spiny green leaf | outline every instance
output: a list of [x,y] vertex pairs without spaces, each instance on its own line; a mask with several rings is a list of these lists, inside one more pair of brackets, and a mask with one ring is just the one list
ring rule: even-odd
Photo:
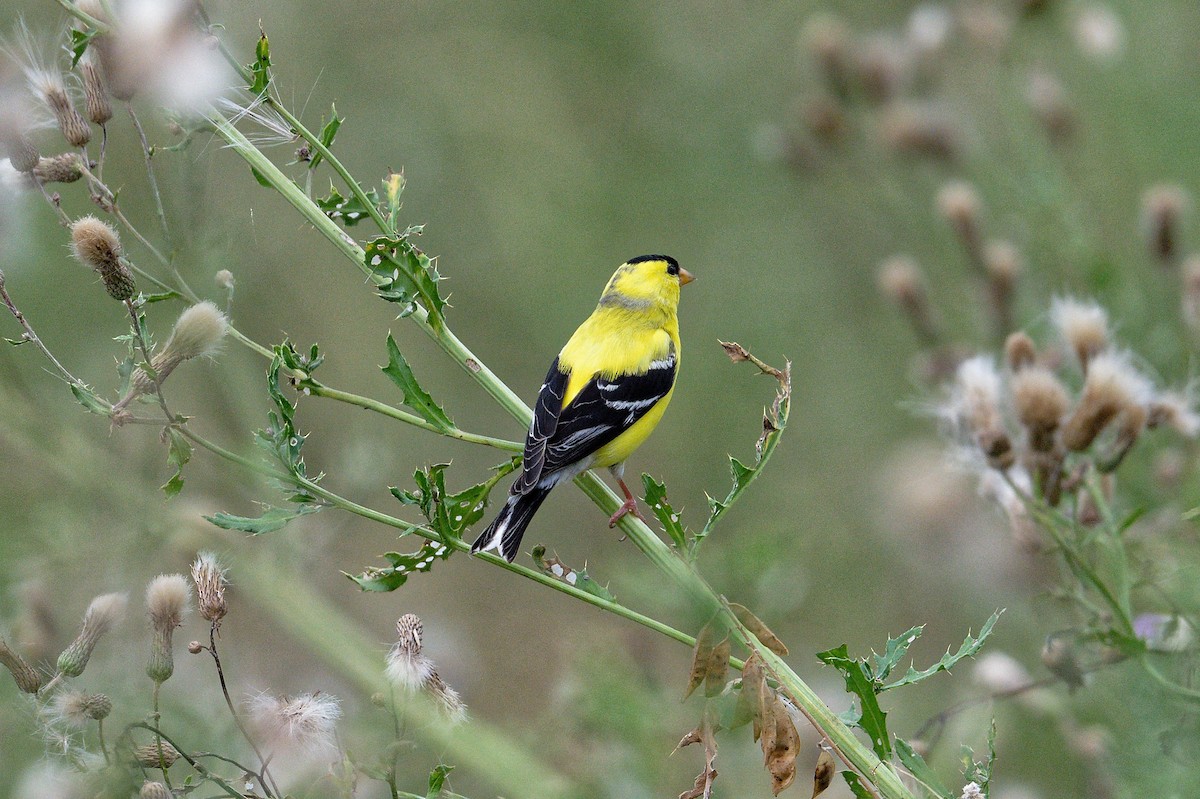
[[89,412],[105,416],[109,415],[110,407],[100,399],[89,387],[76,383],[72,383],[70,387],[73,394],[76,398]]
[[97,30],[81,30],[73,28],[70,30],[72,61],[71,59],[71,69],[76,67],[91,41],[97,34]]
[[438,764],[431,772],[429,776],[429,787],[427,795],[427,799],[436,799],[441,793],[449,772],[453,770],[453,766],[442,764]]
[[[324,126],[319,136],[319,141],[327,148],[331,147],[335,137],[344,119],[337,116],[336,105],[331,105],[331,118]],[[317,150],[313,155],[309,163],[309,168],[314,169],[322,161],[323,157],[321,153]]]
[[380,368],[401,390],[403,403],[417,412],[420,416],[443,432],[450,432],[456,428],[445,412],[419,384],[391,335],[387,337],[388,365]]
[[818,659],[842,672],[848,690],[858,697],[861,707],[861,716],[858,721],[858,726],[866,732],[871,739],[873,749],[881,760],[888,760],[891,754],[891,743],[886,724],[886,714],[880,707],[876,696],[877,686],[866,663],[849,657],[847,646],[844,644],[836,648],[817,654]]
[[441,279],[428,256],[421,252],[407,239],[408,232],[398,237],[379,236],[365,245],[365,264],[379,280],[377,288],[380,297],[388,301],[410,306],[414,302],[419,302],[429,314],[430,324],[438,330],[442,325],[445,300],[439,294],[437,284]]
[[974,752],[969,746],[963,745],[961,751],[963,766],[963,778],[965,782],[974,782],[979,785],[984,796],[990,796],[990,781],[993,767],[996,756],[995,746],[996,728],[995,718],[993,717],[990,724],[987,742],[988,750],[986,760],[981,763],[974,760]]
[[161,292],[162,293],[142,294],[140,300],[141,304],[150,304],[182,297],[179,293],[172,290]]
[[685,551],[688,541],[688,535],[686,530],[679,520],[679,516],[673,509],[667,500],[665,484],[657,482],[650,474],[643,474],[642,479],[645,492],[644,496],[645,501],[668,535],[677,549]]
[[1003,610],[998,610],[985,622],[978,636],[974,637],[968,634],[958,651],[952,654],[949,649],[939,661],[927,669],[920,671],[911,666],[906,674],[898,680],[880,687],[880,691],[888,690],[921,681],[941,671],[947,671],[964,658],[973,656],[981,649],[986,639],[991,633]]
[[265,92],[270,82],[270,70],[271,64],[268,39],[265,32],[260,31],[260,36],[255,49],[255,61],[247,66],[251,74],[251,80],[248,87],[251,93],[257,96]]
[[897,638],[889,638],[883,655],[877,655],[873,653],[874,657],[873,679],[878,682],[887,678],[893,669],[905,655],[910,647],[923,632],[923,626],[914,626]]
[[304,504],[289,508],[278,508],[267,506],[265,512],[258,518],[239,516],[222,512],[204,518],[218,527],[257,535],[276,531],[282,528],[292,520],[321,510],[323,506],[314,504]]
[[861,779],[857,773],[849,770],[845,770],[840,772],[847,785],[857,799],[874,799],[874,794],[862,783]]
[[[331,184],[328,197],[316,199],[317,206],[331,219],[335,221],[341,221],[346,227],[350,227],[366,219],[370,219],[370,209],[361,203],[355,195],[346,198]],[[378,204],[378,194],[373,190],[368,190],[365,195],[373,203]]]
[[183,466],[190,461],[193,450],[190,443],[183,434],[174,428],[168,427],[166,431],[169,440],[168,459],[168,464],[173,467],[174,473],[167,483],[163,485],[162,489],[168,498],[175,496],[181,491],[184,484],[182,473]]
[[535,563],[542,572],[557,579],[562,582],[575,587],[589,594],[611,602],[616,602],[615,596],[608,590],[607,586],[602,585],[589,576],[586,567],[578,569],[567,566],[556,556],[546,557],[546,550],[544,546],[538,545],[532,549],[531,554]]
[[426,468],[418,469],[414,472],[415,491],[405,491],[395,487],[389,487],[391,492],[401,503],[418,507],[429,523],[430,527],[446,540],[461,539],[466,530],[481,519],[487,506],[490,492],[499,480],[516,469],[520,462],[520,458],[515,457],[495,467],[495,474],[485,481],[452,494],[445,488],[445,474],[448,464],[436,464]]
[[412,553],[388,552],[383,555],[390,565],[368,568],[360,575],[345,574],[365,591],[382,592],[392,591],[403,585],[411,574],[430,570],[434,561],[447,559],[456,551],[443,544],[428,539],[418,550]]
[[956,799],[949,789],[944,786],[934,771],[926,762],[923,757],[912,748],[906,741],[897,737],[895,741],[896,752],[900,760],[918,782],[925,786],[928,790],[941,799]]

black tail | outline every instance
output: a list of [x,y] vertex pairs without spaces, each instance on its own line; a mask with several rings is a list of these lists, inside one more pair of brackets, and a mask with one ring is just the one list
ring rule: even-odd
[[550,487],[544,488],[535,485],[527,493],[510,496],[503,509],[472,545],[472,552],[494,551],[511,563],[518,553],[518,548],[526,528],[534,515],[550,491]]

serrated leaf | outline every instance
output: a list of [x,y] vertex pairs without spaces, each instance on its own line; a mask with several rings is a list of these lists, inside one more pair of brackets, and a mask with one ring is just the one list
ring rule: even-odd
[[860,777],[856,772],[845,770],[840,773],[856,799],[875,799],[874,795],[862,782]]
[[445,488],[445,474],[448,464],[437,464],[415,470],[413,477],[415,489],[408,491],[393,487],[388,488],[393,496],[402,503],[419,508],[433,530],[447,540],[461,539],[468,528],[480,520],[485,512],[491,490],[499,480],[516,469],[521,461],[514,457],[494,468],[495,473],[488,480],[452,494]]
[[[331,147],[335,137],[344,119],[337,116],[336,105],[331,105],[331,118],[323,127],[318,140],[327,148]],[[318,151],[314,151],[313,155],[309,163],[309,169],[315,169],[318,164],[322,161],[323,155]]]
[[[341,221],[346,227],[350,227],[366,219],[370,219],[370,209],[361,203],[355,194],[348,197],[343,196],[336,188],[331,185],[329,195],[324,198],[319,198],[315,201],[319,208],[331,219],[335,221]],[[370,202],[377,204],[379,200],[377,192],[370,190],[365,193]]]
[[786,657],[790,652],[783,643],[758,617],[745,607],[737,603],[729,602],[729,607],[741,623],[768,649],[781,657]]
[[295,519],[321,510],[323,506],[312,504],[304,504],[289,508],[279,508],[267,506],[265,512],[258,518],[239,516],[220,511],[212,516],[203,516],[206,520],[220,528],[244,532],[256,535],[277,531]]
[[436,541],[427,540],[417,551],[411,553],[387,552],[382,556],[389,562],[388,566],[368,568],[360,575],[346,575],[364,590],[376,592],[392,591],[403,585],[412,574],[430,571],[435,560],[446,560],[456,551]]
[[168,427],[166,431],[169,445],[168,452],[168,463],[174,470],[172,477],[161,487],[168,498],[174,497],[182,490],[184,483],[182,476],[183,466],[190,461],[193,450],[190,443],[183,434],[174,428]]
[[105,403],[89,388],[77,383],[71,383],[70,387],[73,394],[76,398],[89,412],[105,416],[109,415],[110,407]]
[[942,799],[955,799],[949,789],[944,786],[937,775],[920,754],[915,751],[909,743],[898,737],[894,740],[896,752],[901,762],[908,770],[914,778],[936,796]]
[[657,482],[650,474],[642,474],[645,501],[677,549],[683,550],[687,547],[688,533],[679,520],[679,516],[667,501],[665,484]]
[[876,695],[877,685],[872,678],[870,670],[864,662],[848,657],[848,647],[844,644],[836,648],[816,654],[819,660],[837,669],[843,674],[847,690],[857,697],[860,704],[861,714],[857,725],[867,733],[871,740],[872,747],[881,760],[888,760],[891,754],[891,743],[886,724],[886,713],[880,708]]
[[873,654],[874,665],[873,676],[876,681],[881,681],[887,678],[893,669],[905,655],[912,644],[919,638],[923,631],[923,626],[914,626],[901,635],[895,638],[889,638],[883,655]]
[[83,30],[72,28],[70,32],[72,60],[71,61],[71,69],[75,68],[79,62],[91,41],[97,35],[97,31],[92,29],[87,30]]
[[880,691],[890,690],[905,685],[916,683],[942,671],[947,671],[963,659],[975,655],[982,647],[986,639],[991,633],[1003,610],[997,610],[983,625],[978,636],[973,637],[969,633],[959,649],[953,655],[948,649],[944,656],[936,663],[924,670],[918,671],[914,666],[910,666],[907,673],[901,678],[893,682],[880,687]]
[[255,61],[247,66],[251,74],[251,80],[248,86],[250,92],[256,96],[263,94],[270,84],[270,70],[271,64],[268,39],[265,32],[260,31],[260,36],[255,49]]
[[573,586],[589,594],[611,602],[616,602],[616,598],[605,585],[599,583],[591,577],[585,567],[577,569],[567,566],[556,556],[546,557],[546,550],[544,546],[538,545],[533,548],[531,553],[535,564],[542,572],[560,581]]
[[987,744],[988,750],[986,760],[981,763],[974,760],[974,751],[968,746],[962,745],[963,776],[964,782],[974,782],[980,786],[982,792],[985,797],[990,794],[990,781],[996,755],[995,747],[996,727],[995,717],[993,716],[989,729]]
[[380,236],[364,245],[364,263],[378,280],[377,291],[380,297],[388,301],[403,304],[420,303],[429,314],[429,322],[436,330],[441,328],[446,300],[439,295],[437,284],[441,278],[430,259],[409,241],[406,234],[396,237]]
[[441,794],[448,775],[455,767],[443,764],[438,764],[431,772],[429,776],[427,799],[435,799]]
[[445,412],[419,384],[412,372],[411,368],[401,353],[393,338],[390,334],[387,339],[388,364],[381,368],[384,373],[402,392],[402,402],[417,412],[420,416],[443,432],[450,432],[456,428]]

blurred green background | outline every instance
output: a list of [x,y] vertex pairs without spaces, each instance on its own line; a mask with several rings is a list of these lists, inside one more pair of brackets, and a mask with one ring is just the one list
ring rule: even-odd
[[[1028,264],[1017,288],[1017,320],[1045,341],[1048,301],[1056,291],[1094,295],[1111,310],[1121,336],[1170,384],[1191,377],[1194,350],[1180,338],[1178,277],[1153,264],[1139,233],[1139,197],[1155,181],[1196,187],[1200,122],[1200,6],[1188,1],[1106,4],[1119,36],[1113,49],[1092,3],[735,2],[653,3],[316,2],[213,4],[231,48],[249,62],[260,20],[270,39],[280,93],[313,129],[334,104],[345,119],[335,150],[364,184],[404,170],[404,222],[426,224],[421,244],[447,279],[452,328],[502,379],[531,401],[549,360],[589,310],[615,265],[642,252],[670,253],[698,277],[681,299],[684,366],[670,413],[628,467],[664,478],[686,521],[702,524],[708,494],[728,491],[727,452],[748,460],[773,385],[725,358],[716,340],[736,340],[772,364],[791,359],[796,383],[791,426],[767,473],[706,544],[700,567],[718,591],[754,609],[792,648],[791,664],[841,711],[841,680],[811,655],[844,642],[858,654],[915,624],[928,625],[913,655],[930,663],[998,608],[1008,608],[987,651],[1008,652],[1039,678],[1042,639],[1071,620],[1049,596],[1054,566],[1017,549],[1002,518],[949,463],[922,407],[929,399],[912,333],[876,290],[876,265],[898,251],[919,259],[947,330],[967,348],[996,347],[976,280],[933,199],[947,179],[972,180],[983,200],[985,232],[1018,244]],[[256,501],[279,502],[270,485],[200,452],[187,468],[184,494],[166,503],[156,488],[171,474],[153,428],[110,429],[80,408],[29,347],[0,349],[0,621],[7,632],[32,607],[45,607],[57,627],[44,657],[52,660],[93,594],[130,590],[131,616],[99,651],[83,682],[118,697],[119,718],[146,713],[150,685],[135,654],[148,648],[139,595],[150,576],[185,569],[198,547],[215,549],[231,569],[231,608],[222,641],[234,691],[331,691],[347,703],[346,741],[368,752],[387,738],[387,720],[319,642],[331,639],[278,586],[298,585],[353,622],[378,658],[402,612],[423,618],[428,651],[478,719],[569,779],[568,796],[669,797],[691,786],[701,755],[671,748],[699,719],[699,703],[679,703],[691,655],[685,647],[465,557],[455,557],[389,595],[362,594],[340,572],[358,572],[398,545],[390,530],[330,510],[254,540],[220,533],[198,517],[220,510],[254,516]],[[233,322],[258,342],[321,343],[323,382],[397,404],[399,395],[378,369],[390,329],[422,382],[464,429],[517,439],[524,433],[414,327],[372,296],[357,272],[215,140],[200,135],[187,150],[157,157],[183,274],[200,294],[225,303],[212,275],[229,268],[237,280]],[[931,760],[955,786],[959,740],[979,749],[994,711],[999,755],[993,797],[1189,796],[1197,791],[1190,717],[1131,667],[1114,666],[1071,695],[1060,685],[1051,717],[1014,702],[976,705],[953,719]],[[8,287],[49,346],[85,381],[111,392],[124,315],[67,254],[67,238],[39,197],[26,193],[3,255]],[[400,514],[386,486],[408,486],[415,467],[452,459],[452,487],[478,482],[500,454],[428,435],[334,403],[304,398],[299,413],[310,469],[352,499]],[[667,584],[576,490],[562,489],[545,506],[525,539],[587,569],[625,603],[690,631],[699,627]],[[805,30],[815,15],[839,15],[855,53],[877,51],[896,103],[915,103],[919,119],[942,125],[953,157],[897,151],[896,108],[853,89],[835,136],[812,130],[813,102],[829,94]],[[214,362],[186,364],[171,381],[170,399],[203,433],[243,453],[268,410],[261,358],[231,342]],[[185,655],[164,691],[166,714],[211,743],[231,735],[206,660]],[[983,692],[968,667],[886,698],[893,731],[908,738],[932,715]],[[31,713],[7,678],[0,680],[0,798],[43,750]],[[105,172],[131,216],[155,230],[136,143],[119,115]],[[1150,480],[1153,453],[1165,436],[1131,455],[1122,502],[1167,515],[1195,504],[1194,478],[1167,492]],[[768,797],[769,780],[745,731],[721,736],[718,796]],[[1032,73],[1060,80],[1074,121],[1069,137],[1051,139],[1026,100]],[[401,761],[407,789],[420,792],[430,766],[464,759],[415,724]],[[453,773],[453,789],[470,796],[523,795],[466,766]],[[44,30],[63,21],[54,3],[19,0],[2,15]],[[951,25],[941,46],[915,54],[914,35],[944,15]],[[801,774],[790,794],[806,794],[817,736],[805,727]],[[179,308],[151,307],[150,327],[163,340]],[[79,184],[60,188],[69,212],[88,210]],[[176,141],[148,106],[154,142]],[[278,164],[292,161],[294,145],[271,150]],[[203,635],[194,619],[176,640]]]

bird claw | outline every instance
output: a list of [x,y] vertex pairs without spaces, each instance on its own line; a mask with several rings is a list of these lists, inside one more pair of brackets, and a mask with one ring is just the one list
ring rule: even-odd
[[640,513],[637,506],[636,499],[629,497],[617,510],[610,518],[609,523],[610,529],[615,527],[620,520],[626,515],[632,515],[645,523],[645,519]]

